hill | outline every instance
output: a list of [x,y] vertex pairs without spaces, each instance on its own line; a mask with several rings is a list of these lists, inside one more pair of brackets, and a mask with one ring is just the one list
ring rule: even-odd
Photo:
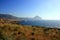
[[41,20],[42,18],[38,16],[33,17],[38,20]]
[[2,18],[14,20],[19,20],[21,19],[17,17],[9,14],[0,14],[0,18]]
[[32,26],[19,24],[15,23],[18,21],[11,21],[6,19],[2,19],[1,17],[0,22],[0,40],[60,40],[60,29],[56,28],[49,28],[38,26]]
[[41,20],[42,18],[38,16],[35,16],[34,18],[26,17],[21,18],[23,17],[18,17],[8,14],[0,14],[0,18],[2,18],[14,20]]

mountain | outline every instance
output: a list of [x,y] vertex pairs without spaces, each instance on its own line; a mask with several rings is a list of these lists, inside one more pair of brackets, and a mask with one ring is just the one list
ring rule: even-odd
[[41,20],[42,18],[38,16],[35,16],[34,19]]
[[0,14],[0,18],[10,19],[15,20],[41,20],[42,18],[38,16],[35,16],[34,18],[26,17],[21,18],[23,17],[18,17],[8,14]]
[[17,17],[9,14],[0,14],[0,18],[10,19],[15,20],[21,20]]

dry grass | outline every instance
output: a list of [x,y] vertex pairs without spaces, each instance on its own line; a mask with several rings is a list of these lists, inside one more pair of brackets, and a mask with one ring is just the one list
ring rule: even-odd
[[0,40],[60,40],[60,29],[54,28],[48,28],[35,26],[22,25],[21,24],[19,25],[15,23],[18,21],[12,21],[4,19],[0,19]]

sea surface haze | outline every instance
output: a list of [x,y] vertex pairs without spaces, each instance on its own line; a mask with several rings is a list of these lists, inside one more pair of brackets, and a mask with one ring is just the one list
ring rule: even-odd
[[38,26],[42,26],[54,28],[60,28],[60,20],[27,20],[19,22],[21,24],[27,25]]

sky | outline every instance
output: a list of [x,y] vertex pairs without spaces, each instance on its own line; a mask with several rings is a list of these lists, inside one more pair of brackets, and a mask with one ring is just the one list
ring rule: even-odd
[[19,17],[32,17],[39,16],[43,19],[48,20],[60,20],[60,0],[0,0],[0,13],[3,14],[9,14]]

